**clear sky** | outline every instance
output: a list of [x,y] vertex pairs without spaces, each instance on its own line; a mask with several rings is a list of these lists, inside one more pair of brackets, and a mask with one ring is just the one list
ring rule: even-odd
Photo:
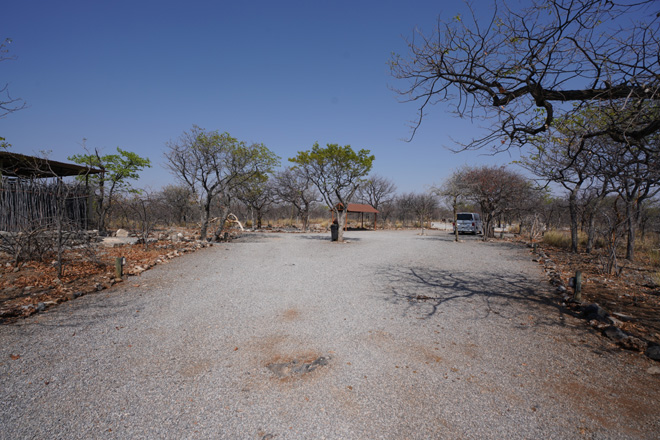
[[[487,151],[455,154],[444,148],[479,134],[480,126],[454,117],[444,105],[433,106],[412,142],[403,141],[410,136],[409,121],[416,119],[416,103],[403,104],[389,87],[400,85],[389,73],[388,61],[392,52],[406,54],[406,39],[417,27],[431,32],[439,14],[452,17],[464,7],[458,2],[420,1],[233,1],[95,1],[20,1],[5,2],[0,11],[0,38],[12,38],[11,52],[17,59],[0,63],[0,86],[8,82],[12,96],[23,98],[29,107],[0,119],[0,135],[13,145],[11,151],[28,154],[51,150],[50,158],[65,161],[68,156],[82,152],[82,139],[87,138],[87,146],[112,154],[117,146],[150,158],[153,164],[135,186],[156,189],[174,180],[163,167],[165,146],[194,125],[227,133],[243,141],[264,143],[286,163],[297,151],[310,149],[315,141],[369,149],[376,157],[373,172],[393,179],[401,192],[420,191],[440,182],[463,164],[507,164],[518,157],[503,155],[491,157]],[[491,1],[475,2],[478,8],[489,9]]]

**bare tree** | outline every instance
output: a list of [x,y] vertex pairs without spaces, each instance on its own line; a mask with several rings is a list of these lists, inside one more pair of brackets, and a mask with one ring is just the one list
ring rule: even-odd
[[546,131],[559,116],[579,112],[583,106],[598,102],[609,109],[607,124],[585,134],[585,138],[605,136],[619,142],[635,143],[660,130],[660,42],[658,3],[654,0],[536,0],[519,10],[510,9],[504,1],[494,0],[492,13],[487,20],[480,20],[472,8],[467,16],[458,15],[438,22],[435,32],[428,34],[416,31],[410,43],[407,56],[395,55],[390,62],[393,76],[408,84],[396,91],[407,101],[420,102],[418,119],[413,127],[413,134],[420,125],[427,107],[438,102],[450,102],[456,115],[486,120],[491,130],[483,137],[471,140],[464,148],[492,147],[497,151],[526,144],[530,138]]
[[262,144],[253,144],[249,146],[232,137],[227,133],[209,132],[195,125],[190,131],[186,132],[175,142],[168,142],[165,156],[168,161],[167,166],[178,179],[189,187],[199,200],[201,223],[201,239],[206,240],[212,204],[215,201],[223,207],[219,226],[214,235],[214,239],[219,239],[229,212],[229,207],[237,189],[254,179],[269,173],[278,162],[278,158]]
[[[470,193],[464,174],[468,171],[467,167],[454,172],[449,178],[445,180],[441,187],[433,189],[434,193],[444,199],[447,205],[452,208],[453,218],[453,224],[457,226],[457,215],[460,203],[467,200]],[[459,242],[459,235],[458,228],[454,228],[455,241]]]
[[320,200],[320,194],[313,184],[309,176],[297,168],[293,167],[281,171],[275,174],[273,189],[277,198],[282,202],[289,203],[294,206],[303,223],[303,230],[307,232],[309,225],[309,215],[311,206]]
[[382,205],[390,202],[394,199],[396,191],[396,185],[389,179],[379,175],[371,175],[359,188],[357,194],[357,198],[361,200],[363,203],[367,203],[377,210],[381,209]]
[[430,222],[433,213],[437,207],[438,203],[436,196],[430,193],[412,193],[409,197],[411,208],[415,214],[419,222],[421,230],[421,235],[425,235],[425,223]]
[[182,185],[167,185],[161,189],[159,197],[162,201],[162,205],[166,206],[167,210],[163,212],[163,216],[168,219],[167,224],[181,224],[185,225],[192,217],[191,211],[194,205],[194,195],[189,187]]
[[531,183],[518,173],[509,170],[504,167],[488,166],[466,167],[462,172],[463,185],[465,185],[467,197],[479,205],[484,221],[484,240],[494,236],[494,220],[499,216],[505,215],[517,206],[521,197],[526,197],[531,189]]
[[608,150],[605,175],[608,180],[625,205],[625,221],[627,233],[626,259],[633,261],[636,230],[640,220],[642,204],[645,200],[651,198],[660,191],[660,159],[657,154],[650,154],[649,149],[632,146],[621,148],[615,142],[608,142],[603,146]]
[[[578,243],[579,209],[578,202],[583,191],[587,191],[591,194],[600,194],[604,197],[607,193],[607,181],[599,181],[603,159],[601,144],[601,139],[597,138],[582,139],[583,129],[584,124],[576,124],[572,121],[559,121],[557,125],[547,132],[530,139],[534,149],[533,153],[523,157],[520,164],[540,178],[548,182],[556,182],[563,186],[568,194],[568,202],[570,217],[571,245],[571,252],[578,253]],[[599,193],[597,189],[603,182],[605,186]]]
[[[19,98],[12,98],[9,92],[8,84],[0,85],[0,120],[11,113],[25,108],[26,106],[25,102]],[[17,57],[9,55],[8,45],[13,41],[7,37],[0,45],[0,62],[10,60],[15,60]],[[2,142],[4,138],[0,138],[0,147],[5,147],[8,145]]]
[[144,245],[144,249],[148,249],[149,241],[149,237],[157,223],[158,219],[157,215],[162,205],[162,200],[154,193],[148,190],[139,190],[139,192],[133,193],[129,198],[122,201],[123,208],[126,212],[127,217],[132,218],[137,225],[137,235],[139,240]]
[[[276,202],[272,180],[266,175],[257,178],[253,179],[238,189],[236,197],[249,208],[251,212],[256,214],[256,229],[261,229],[263,216],[268,207]],[[253,218],[253,228],[255,227],[255,223]]]
[[414,193],[411,192],[397,195],[393,202],[395,214],[396,221],[400,221],[402,226],[406,227],[408,219],[414,218],[413,206],[414,202],[413,199]]

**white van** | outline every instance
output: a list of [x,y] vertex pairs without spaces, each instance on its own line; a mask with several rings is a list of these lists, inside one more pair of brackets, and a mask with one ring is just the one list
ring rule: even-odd
[[461,233],[483,234],[483,224],[479,214],[470,212],[461,212],[457,214],[457,220],[454,226],[454,232],[459,231],[457,232]]

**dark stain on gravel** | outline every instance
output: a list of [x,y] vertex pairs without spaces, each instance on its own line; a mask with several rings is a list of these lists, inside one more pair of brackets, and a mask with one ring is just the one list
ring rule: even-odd
[[321,356],[311,361],[306,361],[295,359],[288,362],[276,363],[272,363],[265,366],[279,378],[283,378],[298,377],[304,375],[313,371],[320,367],[328,365],[332,357],[325,355],[327,356]]

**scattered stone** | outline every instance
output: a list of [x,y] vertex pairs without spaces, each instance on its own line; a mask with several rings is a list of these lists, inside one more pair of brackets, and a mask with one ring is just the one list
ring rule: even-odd
[[583,313],[586,318],[590,320],[595,319],[605,322],[607,322],[608,315],[607,311],[597,304],[593,303],[588,305],[583,309]]
[[121,238],[125,238],[129,237],[130,234],[129,231],[128,231],[124,229],[118,229],[115,234],[115,236]]
[[618,343],[623,347],[627,349],[635,351],[644,352],[647,348],[648,344],[644,341],[638,338],[632,336],[628,336]]
[[593,319],[589,321],[589,324],[594,328],[600,330],[602,330],[609,327],[611,325],[610,324],[600,321],[596,319]]
[[612,340],[618,343],[618,342],[622,341],[628,337],[628,335],[620,329],[618,327],[612,326],[608,326],[603,332],[603,334],[611,340]]
[[654,360],[659,361],[660,361],[660,345],[652,345],[647,348],[645,355]]
[[635,318],[629,315],[624,314],[619,312],[614,312],[611,314],[620,320],[626,322],[634,320]]
[[44,311],[46,308],[46,304],[43,302],[39,302],[36,307],[36,310],[39,312]]
[[621,327],[622,327],[624,323],[621,321],[611,316],[609,316],[608,315],[607,320],[610,324],[620,328]]
[[104,284],[98,283],[95,284],[95,288],[98,292],[99,291],[103,290],[104,286],[102,285]]

